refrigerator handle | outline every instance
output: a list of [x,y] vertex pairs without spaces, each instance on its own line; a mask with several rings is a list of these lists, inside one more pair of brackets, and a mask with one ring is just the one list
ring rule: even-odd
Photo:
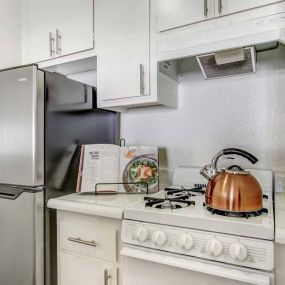
[[0,191],[0,199],[6,199],[15,200],[25,191],[23,190],[21,191],[19,191],[15,193],[7,193],[3,192],[2,194]]
[[44,190],[44,186],[30,187],[24,187],[26,186],[21,187],[9,186],[1,184],[0,185],[0,199],[6,199],[15,200],[21,195],[25,192],[30,193],[35,193],[40,192]]

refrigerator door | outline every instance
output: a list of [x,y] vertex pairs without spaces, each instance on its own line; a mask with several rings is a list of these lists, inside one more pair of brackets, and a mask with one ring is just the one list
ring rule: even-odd
[[44,173],[43,169],[44,141],[44,73],[40,71],[33,65],[24,67],[1,71],[0,74],[0,184],[6,184],[32,186],[43,185],[43,181]]
[[0,186],[0,227],[1,231],[0,238],[0,284],[7,285],[43,285],[44,279],[43,264],[44,260],[43,253],[43,233],[44,229],[43,222],[43,208],[44,202],[43,195],[43,191],[36,191]]

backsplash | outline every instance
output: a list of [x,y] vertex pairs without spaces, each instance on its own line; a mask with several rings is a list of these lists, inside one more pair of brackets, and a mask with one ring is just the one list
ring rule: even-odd
[[[161,168],[173,169],[178,166],[201,166],[209,163],[214,155],[220,150],[227,147],[236,147],[244,149],[252,153],[259,159],[256,168],[263,168],[278,171],[285,171],[285,57],[285,49],[281,44],[278,49],[259,53],[257,57],[257,74],[227,78],[210,80],[204,80],[201,73],[193,59],[180,62],[180,70],[184,73],[179,76],[179,109],[170,109],[163,107],[154,107],[133,109],[121,115],[121,137],[126,139],[127,144],[156,145],[160,146],[160,162]],[[162,182],[167,184],[167,174],[163,174]],[[243,163],[244,168],[250,165]]]

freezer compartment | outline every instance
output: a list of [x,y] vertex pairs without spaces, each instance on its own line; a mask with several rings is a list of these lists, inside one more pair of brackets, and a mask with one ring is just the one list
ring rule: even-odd
[[32,65],[3,71],[0,72],[0,183],[5,184],[32,186],[43,185],[44,175],[43,167],[44,131],[44,72],[37,70],[36,66]]
[[96,109],[96,91],[94,87],[72,80],[61,74],[55,73],[46,72],[46,90],[48,101],[48,111],[59,112],[75,112]]
[[44,276],[43,275],[43,266],[44,262],[43,251],[43,207],[44,203],[43,196],[43,191],[19,188],[12,188],[4,186],[0,186],[0,227],[1,231],[0,238],[0,284],[11,285],[43,285]]

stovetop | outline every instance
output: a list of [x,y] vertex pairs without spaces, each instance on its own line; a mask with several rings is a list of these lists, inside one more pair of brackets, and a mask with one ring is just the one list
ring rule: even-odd
[[[169,187],[164,189],[164,194],[165,194],[164,198],[160,197],[147,196],[144,198],[146,207],[152,207],[162,209],[169,209],[173,210],[182,208],[187,207],[191,205],[195,205],[196,203],[193,198],[198,194],[205,195],[205,187],[197,187],[196,184],[194,188],[186,188],[182,186],[180,187]],[[249,218],[259,216],[263,214],[268,213],[268,209],[263,207],[262,209],[248,212],[244,211],[243,212],[229,211],[211,208],[206,206],[206,203],[203,203],[203,206],[214,215],[214,214],[221,215],[226,217],[230,217]],[[268,195],[264,194],[262,199],[268,199]]]
[[[127,208],[124,213],[124,219],[140,221],[172,226],[203,230],[208,231],[250,237],[270,240],[274,240],[274,225],[273,212],[272,189],[272,172],[267,170],[250,170],[259,182],[263,191],[263,205],[264,209],[259,213],[249,215],[239,216],[220,213],[215,211],[209,211],[204,204],[204,191],[203,187],[207,182],[200,174],[198,168],[177,168],[174,173],[173,181],[175,186],[170,187],[153,195],[145,196],[145,200],[134,204]],[[185,189],[192,189],[192,191],[185,191]]]

